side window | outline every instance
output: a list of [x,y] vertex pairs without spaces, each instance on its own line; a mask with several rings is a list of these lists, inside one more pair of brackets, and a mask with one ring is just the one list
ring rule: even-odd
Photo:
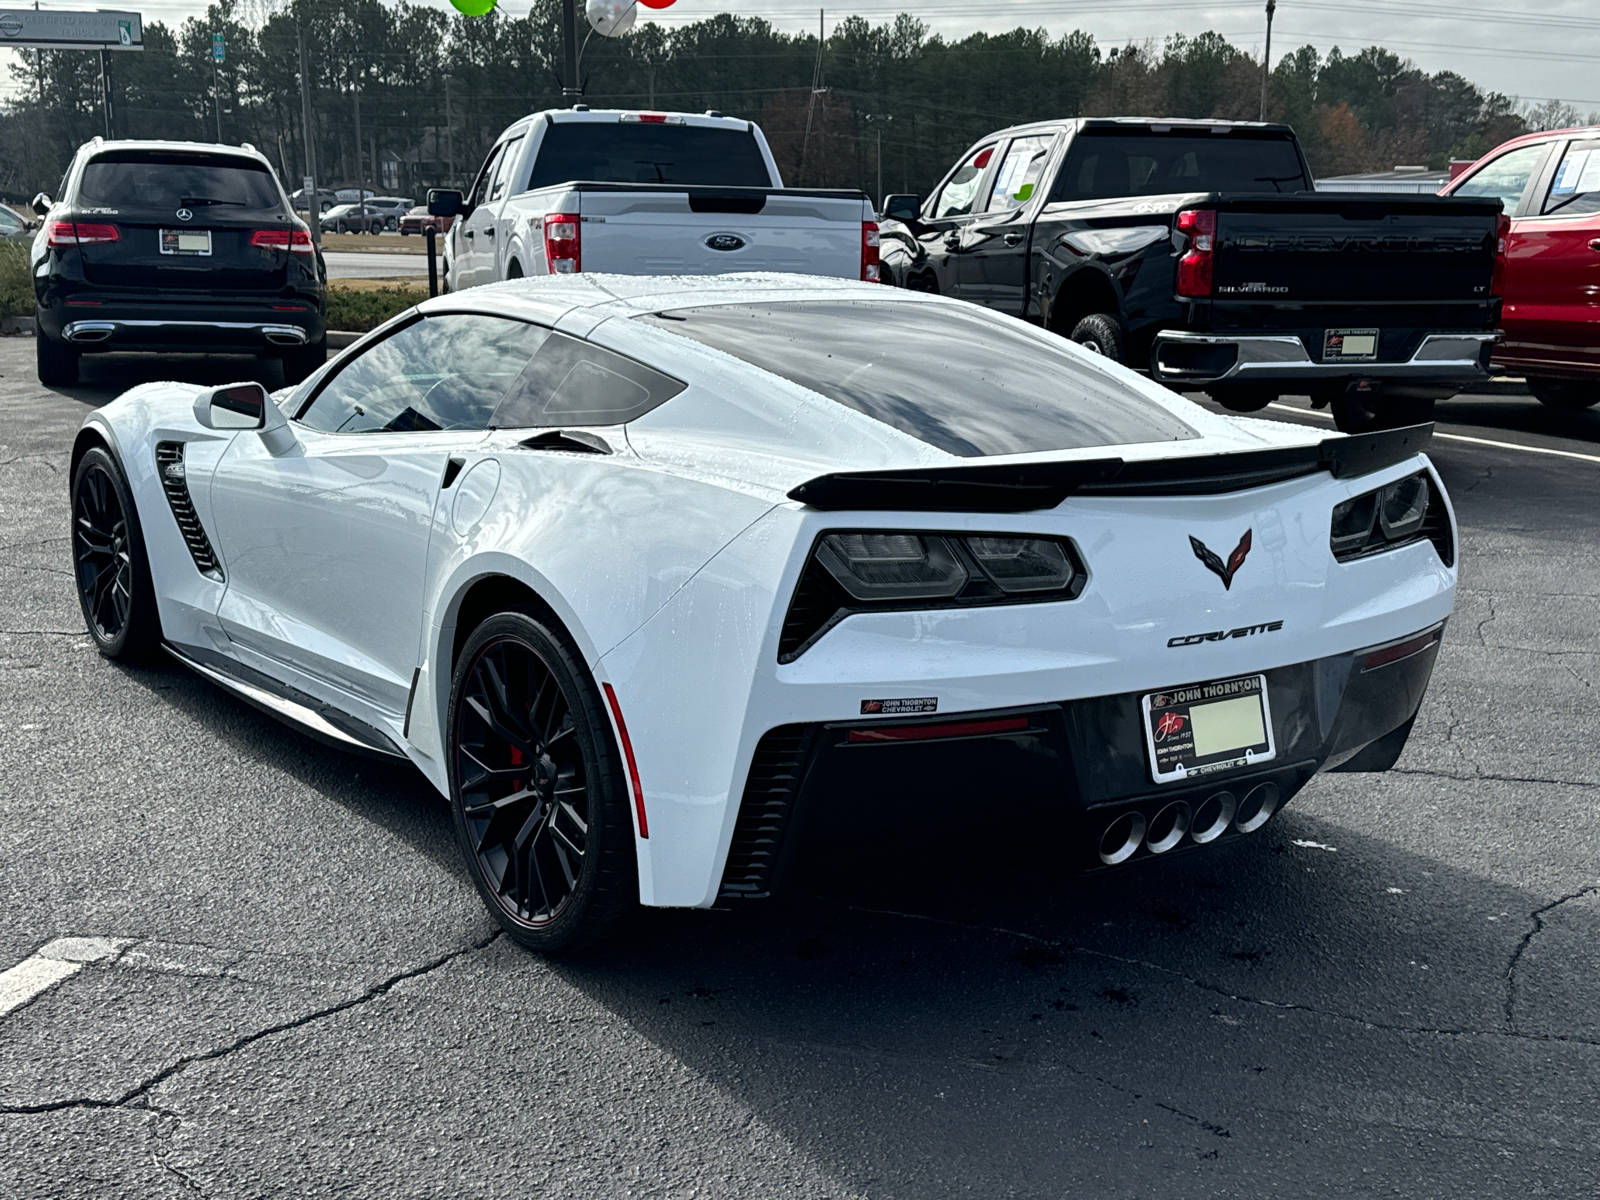
[[1006,151],[997,172],[986,211],[991,212],[1013,211],[1025,205],[1033,196],[1038,186],[1055,140],[1054,135],[1041,135],[1014,139]]
[[322,387],[298,421],[312,428],[328,432],[427,431],[484,429],[519,375],[551,335],[546,328],[510,319],[480,314],[444,314],[415,321],[376,344],[340,370]]
[[503,144],[494,147],[488,156],[468,196],[468,206],[475,207],[484,202],[487,196],[491,175],[498,165],[504,148]]
[[1543,214],[1586,215],[1600,212],[1600,141],[1570,142],[1556,172],[1550,192],[1541,210]]
[[511,393],[505,397],[489,423],[498,428],[618,425],[634,420],[681,392],[687,385],[626,357],[557,332],[548,338]]
[[500,200],[506,192],[510,174],[515,164],[524,139],[519,136],[508,141],[493,174],[493,180],[489,190],[488,201]]
[[1546,143],[1518,148],[1490,162],[1466,179],[1452,194],[1456,196],[1500,199],[1507,214],[1514,212],[1533,172],[1539,167],[1548,149]]
[[935,201],[929,219],[941,219],[969,214],[996,147],[989,145],[981,148],[968,158],[944,186]]

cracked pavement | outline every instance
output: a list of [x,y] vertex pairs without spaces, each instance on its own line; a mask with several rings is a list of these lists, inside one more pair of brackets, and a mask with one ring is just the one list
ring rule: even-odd
[[[796,901],[764,911],[645,914],[621,939],[578,959],[544,962],[497,936],[458,863],[446,806],[415,774],[311,743],[174,666],[123,668],[100,660],[83,634],[66,567],[65,453],[83,412],[149,373],[139,360],[91,360],[84,387],[51,393],[33,381],[30,342],[0,341],[0,971],[60,938],[116,938],[117,949],[0,1018],[0,1197],[72,1197],[858,1197],[1589,1196],[1600,1187],[1600,778],[1592,708],[1600,667],[1600,466],[1439,441],[1433,455],[1457,505],[1464,541],[1460,602],[1412,740],[1394,772],[1320,777],[1261,832],[1231,846],[1143,869],[1073,880],[1021,856],[999,804],[945,860],[911,862],[846,852],[817,865]],[[1497,397],[1440,404],[1444,429],[1595,453],[1600,412],[1552,414],[1528,399]],[[164,370],[216,383],[252,375],[249,360],[192,360]]]

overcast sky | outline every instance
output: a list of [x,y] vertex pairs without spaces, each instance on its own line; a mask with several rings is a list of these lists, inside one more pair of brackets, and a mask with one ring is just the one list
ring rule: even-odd
[[[1600,6],[1589,0],[1525,0],[1518,6],[1486,0],[1279,0],[1273,31],[1273,57],[1309,42],[1324,53],[1336,44],[1348,52],[1379,42],[1430,72],[1450,69],[1486,88],[1533,101],[1561,98],[1585,112],[1600,110]],[[885,0],[861,0],[826,12],[828,24],[854,12],[880,24],[907,10],[950,39],[978,30],[996,32],[1020,26],[1043,27],[1053,36],[1078,28],[1089,31],[1104,48],[1131,40],[1160,39],[1171,33],[1216,30],[1237,45],[1259,56],[1264,30],[1264,1],[1182,5],[1166,0],[927,0],[913,5]],[[818,9],[796,0],[676,0],[674,6],[646,18],[673,24],[694,21],[724,10],[765,17],[786,31],[817,28]],[[104,0],[103,7],[125,7],[174,26],[205,12],[205,4],[170,0],[121,5]],[[45,9],[91,9],[99,3],[40,3]],[[528,11],[526,0],[505,0],[502,7],[518,17]],[[14,92],[8,77],[0,80],[0,95]],[[424,0],[446,9],[446,0]]]

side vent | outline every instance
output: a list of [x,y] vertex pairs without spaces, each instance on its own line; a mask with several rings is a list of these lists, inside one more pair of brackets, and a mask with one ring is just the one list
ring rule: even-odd
[[776,728],[763,735],[756,749],[743,795],[719,893],[721,900],[762,898],[770,895],[784,833],[792,820],[794,807],[817,726],[794,725]]
[[1435,496],[1430,501],[1419,535],[1432,542],[1443,564],[1447,567],[1454,566],[1454,534],[1448,513],[1441,497]]
[[191,501],[186,480],[183,442],[159,442],[155,451],[158,474],[176,521],[197,568],[208,577],[221,582],[223,576],[208,538]]

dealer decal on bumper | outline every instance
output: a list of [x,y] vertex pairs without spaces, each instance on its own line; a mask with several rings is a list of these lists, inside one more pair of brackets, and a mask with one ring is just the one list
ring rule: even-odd
[[937,711],[938,701],[937,696],[936,697],[910,698],[872,699],[862,701],[860,711],[862,715],[899,715],[933,713]]

